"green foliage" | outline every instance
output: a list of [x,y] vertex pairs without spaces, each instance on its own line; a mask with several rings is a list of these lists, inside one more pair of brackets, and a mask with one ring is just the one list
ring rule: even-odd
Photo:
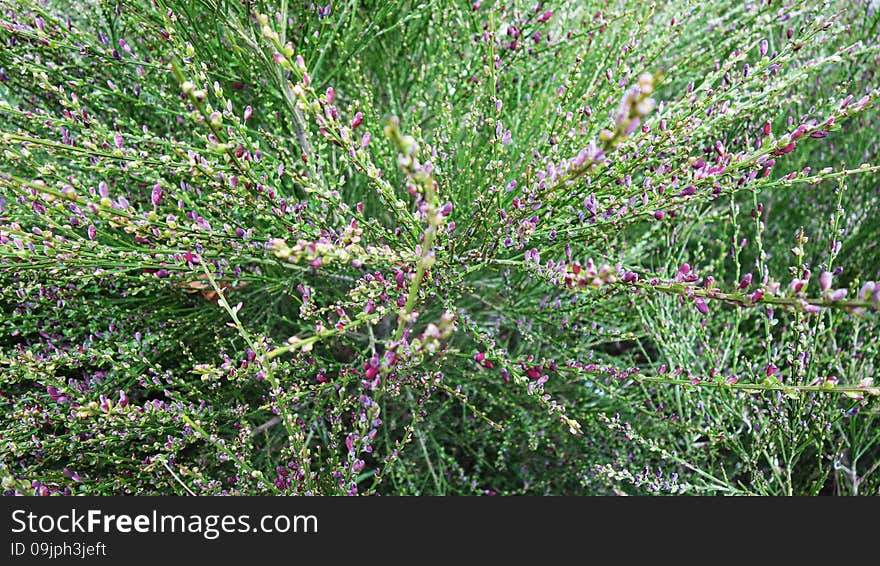
[[7,494],[669,494],[860,495],[880,493],[877,314],[880,292],[877,113],[880,9],[872,2],[506,2],[334,2],[322,7],[294,0],[160,0],[75,2],[0,0],[0,474]]

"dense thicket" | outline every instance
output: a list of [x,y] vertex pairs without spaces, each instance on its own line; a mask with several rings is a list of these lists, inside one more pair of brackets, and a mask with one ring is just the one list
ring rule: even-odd
[[614,493],[877,494],[880,487],[880,430],[877,426],[878,304],[880,293],[878,111],[880,9],[875,2],[727,1],[614,2],[370,1],[157,0],[113,1],[0,0],[0,475],[7,494],[609,494]]

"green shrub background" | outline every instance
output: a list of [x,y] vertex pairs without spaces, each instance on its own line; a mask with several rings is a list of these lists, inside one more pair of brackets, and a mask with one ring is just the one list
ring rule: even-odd
[[206,494],[579,495],[648,494],[872,495],[880,489],[877,310],[880,291],[878,113],[880,9],[875,2],[737,2],[333,1],[324,6],[293,0],[0,1],[0,475],[7,494]]

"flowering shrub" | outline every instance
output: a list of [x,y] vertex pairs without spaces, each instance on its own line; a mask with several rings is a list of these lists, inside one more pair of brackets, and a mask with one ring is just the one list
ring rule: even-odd
[[878,84],[880,16],[871,2],[701,2],[354,2],[170,0],[80,2],[5,0],[0,4],[0,477],[8,494],[610,494],[614,493],[877,494],[880,487],[878,305],[880,301]]

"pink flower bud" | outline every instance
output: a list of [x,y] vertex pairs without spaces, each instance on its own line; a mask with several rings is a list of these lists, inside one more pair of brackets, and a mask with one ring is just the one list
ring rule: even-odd
[[363,113],[361,112],[357,112],[352,119],[350,123],[350,127],[353,129],[357,128],[363,121]]
[[251,106],[249,105],[245,108],[244,112],[243,117],[244,122],[246,122],[250,119],[253,114],[253,110]]
[[538,17],[538,22],[545,22],[551,18],[553,14],[553,10],[548,10],[542,14]]
[[759,52],[761,57],[765,56],[767,53],[769,48],[769,44],[767,40],[766,39],[762,39],[760,43]]

